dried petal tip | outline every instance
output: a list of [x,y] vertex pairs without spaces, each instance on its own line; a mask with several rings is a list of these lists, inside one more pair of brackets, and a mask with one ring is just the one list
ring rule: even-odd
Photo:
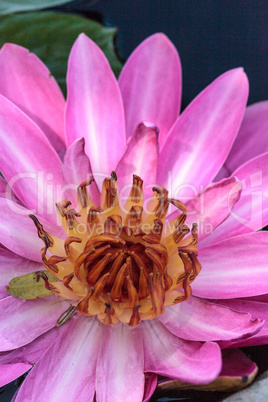
[[129,212],[128,218],[133,220],[140,221],[141,219],[142,214],[143,210],[143,207],[142,207],[138,205],[134,205],[136,206],[132,206]]
[[111,174],[111,180],[117,181],[117,176],[115,171],[112,171]]
[[56,204],[57,210],[60,218],[61,218],[63,224],[66,225],[67,223],[67,228],[72,231],[75,227],[77,222],[76,217],[82,216],[73,209],[69,209],[71,202],[66,200],[64,200]]
[[82,208],[85,208],[89,206],[91,201],[87,190],[86,187],[87,186],[88,186],[94,181],[93,177],[92,179],[82,182],[78,188],[77,189],[78,199],[80,203]]
[[161,219],[155,219],[154,222],[153,229],[152,227],[151,234],[154,235],[159,236],[161,239],[161,236],[163,228],[163,223]]
[[46,248],[53,246],[53,240],[49,234],[43,229],[43,227],[36,217],[34,215],[30,214],[29,216],[33,221],[38,231],[38,235],[40,239],[42,239],[45,244]]
[[130,195],[131,202],[139,204],[138,203],[142,200],[143,196],[143,191],[142,189],[143,185],[143,181],[139,176],[135,175],[133,175],[133,182],[131,190]]
[[37,282],[39,282],[41,278],[43,279],[44,283],[46,289],[50,290],[50,283],[49,283],[47,275],[43,272],[41,271],[39,271],[35,274],[37,274]]
[[173,239],[175,244],[178,244],[190,231],[189,227],[186,225],[181,225],[183,226],[178,226],[175,230],[173,234]]
[[104,223],[104,232],[107,233],[115,234],[119,234],[122,224],[122,217],[119,215],[115,215],[115,214],[109,216]]
[[198,227],[197,223],[193,223],[192,226],[191,232],[193,239],[193,244],[196,245],[197,245],[198,241]]
[[70,247],[71,243],[75,242],[77,243],[81,243],[83,239],[76,237],[71,236],[69,237],[65,240],[64,245],[65,252],[67,256],[70,254]]
[[165,187],[158,185],[160,186],[155,186],[151,189],[155,192],[156,201],[157,199],[157,204],[154,209],[153,212],[154,212],[156,217],[160,219],[166,218],[165,217],[168,210],[169,205],[168,198],[168,192]]
[[56,203],[57,210],[61,217],[65,217],[65,213],[67,210],[67,209],[71,204],[71,202],[66,200],[63,200],[63,201]]
[[102,192],[101,197],[101,205],[103,209],[108,209],[116,206],[118,202],[117,189],[117,182],[116,184],[117,178],[116,173],[113,171],[110,178],[105,178],[103,182]]
[[187,209],[185,205],[180,201],[172,198],[168,198],[168,202],[169,202],[173,205],[178,209],[182,211],[186,216],[187,214]]
[[103,212],[103,211],[100,207],[94,206],[92,207],[91,207],[88,213],[87,221],[89,224],[96,220],[97,216],[97,214]]

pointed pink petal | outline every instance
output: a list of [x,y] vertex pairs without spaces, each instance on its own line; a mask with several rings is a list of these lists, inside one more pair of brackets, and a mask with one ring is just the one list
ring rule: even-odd
[[31,53],[26,49],[17,45],[8,43],[3,46],[0,53],[0,69],[1,73],[0,86],[0,93],[17,105],[22,110],[36,123],[45,134],[57,152],[63,152],[65,148],[64,129],[64,116],[65,100],[55,80],[47,68],[38,57]]
[[69,303],[60,299],[49,298],[44,299],[28,300],[18,299],[12,296],[11,296],[4,299],[0,300],[0,318],[1,322],[0,333],[0,347],[1,351],[11,350],[27,344],[39,336],[55,326],[57,321],[61,314],[69,308]]
[[104,175],[110,174],[115,168],[124,150],[125,144],[125,132],[122,100],[118,85],[110,67],[104,55],[97,45],[84,34],[80,34],[73,47],[70,53],[67,76],[67,86],[68,90],[66,116],[66,126],[67,144],[70,145],[73,141],[82,136],[86,139],[86,152],[89,157],[94,174]]
[[64,326],[59,327],[55,327],[44,333],[38,337],[30,343],[19,348],[6,352],[1,353],[0,358],[0,364],[10,364],[18,362],[23,363],[30,364],[32,365],[36,363],[47,349],[50,347],[64,328]]
[[23,258],[4,248],[0,246],[0,264],[1,268],[0,283],[0,299],[9,296],[6,290],[6,286],[8,285],[10,280],[15,277],[34,272],[38,271],[43,269],[45,267],[40,263],[39,263]]
[[254,335],[247,339],[245,339],[221,342],[221,347],[227,348],[232,347],[242,347],[249,346],[264,345],[268,343],[268,319],[267,321],[268,313],[268,303],[257,302],[244,299],[234,299],[230,300],[221,300],[217,302],[224,305],[231,309],[244,313],[245,312],[249,312],[253,318],[256,318],[264,320],[264,324],[260,331]]
[[143,398],[143,402],[150,402],[150,399],[154,392],[157,385],[157,380],[158,376],[156,374],[152,373],[146,373],[145,376],[145,386]]
[[159,157],[158,182],[165,186],[169,185],[169,189],[173,196],[192,195],[200,192],[203,187],[207,186],[216,175],[228,155],[240,125],[243,116],[248,94],[248,82],[245,73],[239,68],[223,74],[204,90],[187,108],[178,119],[171,130]]
[[[77,187],[84,181],[92,179],[93,177],[91,166],[89,159],[85,153],[85,142],[84,138],[79,138],[73,142],[71,146],[68,148],[64,157],[63,166],[62,168],[63,172],[63,176],[65,187],[65,198],[71,201],[75,209],[77,202]],[[90,184],[92,185],[86,187],[89,193],[89,194],[95,205],[99,205],[100,201],[100,193],[97,186],[95,181]]]
[[[254,230],[258,230],[268,224],[268,171],[267,167],[268,163],[268,153],[264,154],[252,159],[237,169],[234,174],[243,184],[243,189],[241,197],[233,212],[234,218],[238,212],[240,219],[240,223],[247,227],[237,232],[242,234]],[[250,197],[250,207],[245,203]],[[246,222],[242,219],[241,223],[241,217],[246,218]],[[247,211],[250,209],[250,213]]]
[[245,297],[268,293],[267,245],[268,243],[268,232],[256,232],[227,239],[212,246],[199,249],[199,260],[202,265],[202,270],[191,286],[194,295],[211,299],[223,299]]
[[264,101],[251,105],[247,108],[238,134],[228,157],[225,163],[225,166],[229,172],[233,172],[241,165],[253,158],[263,153],[268,152],[268,143],[267,139],[268,125],[268,101]]
[[7,189],[7,183],[5,179],[0,176],[0,197],[5,197],[6,187]]
[[246,376],[249,377],[253,374],[257,372],[258,369],[256,364],[249,359],[241,350],[237,349],[233,349],[229,350],[223,350],[222,353],[223,365],[222,370],[219,377],[242,377]]
[[156,174],[158,154],[158,144],[157,140],[158,132],[158,128],[152,124],[147,122],[144,122],[139,124],[133,136],[129,140],[127,147],[116,169],[121,196],[123,192],[125,196],[128,197],[132,184],[134,174],[141,177],[144,182],[143,188],[144,194],[144,200],[152,196],[152,188],[156,183]]
[[[163,380],[158,384],[157,390],[166,392],[171,391],[175,392],[178,396],[180,390],[191,389],[198,395],[198,391],[203,391],[204,396],[204,400],[219,400],[216,397],[215,391],[224,393],[231,392],[235,392],[249,385],[257,375],[258,369],[257,365],[253,362],[239,349],[233,349],[229,350],[222,350],[222,362],[223,366],[221,372],[216,380],[206,385],[194,385],[178,382],[180,381],[168,380]],[[207,398],[206,391],[214,392],[215,398]],[[234,398],[232,397],[223,400],[242,400],[240,396],[236,397],[237,394],[234,394]],[[199,399],[203,401],[203,398]]]
[[[73,317],[70,322],[64,325],[65,329],[57,337],[55,341],[33,368],[23,383],[17,395],[16,401],[20,402],[29,400],[34,401],[46,401],[49,396],[49,401],[92,401],[94,396],[96,360],[98,355],[101,331],[99,325],[92,319],[79,317]],[[114,374],[110,372],[110,377]]]
[[41,260],[41,249],[43,246],[42,240],[38,237],[36,228],[29,216],[29,211],[14,203],[3,198],[0,198],[1,219],[0,220],[0,243],[14,252],[26,258],[40,262]]
[[186,301],[166,308],[165,314],[158,318],[161,323],[171,332],[175,335],[186,340],[199,341],[212,341],[227,340],[246,337],[262,328],[263,323],[258,320],[251,320],[251,314],[246,314],[236,313],[231,310],[195,297],[191,297]]
[[17,349],[7,352],[1,353],[0,358],[0,371],[3,366],[5,372],[5,376],[0,376],[1,380],[4,382],[1,386],[9,382],[18,377],[31,368],[33,364],[37,362],[43,354],[51,345],[55,341],[57,336],[63,327],[58,328],[54,328],[48,331],[37,338],[29,344]]
[[[188,213],[186,222],[189,227],[194,223],[198,223],[198,232],[199,242],[208,236],[220,225],[228,218],[235,203],[238,202],[241,194],[242,186],[233,176],[232,178],[225,179],[217,183],[213,183],[207,187],[196,197],[185,203]],[[178,211],[177,210],[168,217],[169,221],[178,217]]]
[[224,239],[258,230],[262,228],[268,224],[268,153],[264,154],[252,159],[237,169],[234,174],[241,182],[243,184],[243,188],[239,202],[235,205],[229,218],[212,233],[212,235],[199,245],[205,247],[210,244],[218,242]]
[[100,350],[97,364],[96,377],[96,399],[99,401],[107,401],[112,402],[123,401],[130,402],[141,401],[144,391],[144,360],[141,334],[139,329],[130,328],[125,325],[115,327],[103,326],[103,339]]
[[4,97],[0,95],[0,141],[2,154],[0,164],[0,169],[12,189],[19,198],[28,208],[32,209],[34,214],[37,213],[42,216],[46,216],[47,220],[55,222],[55,204],[58,200],[55,199],[55,193],[59,190],[62,183],[61,164],[60,159],[40,129],[19,109]]
[[0,387],[2,387],[10,382],[14,381],[14,380],[22,375],[29,370],[32,366],[28,364],[22,363],[16,363],[12,364],[0,365]]
[[197,342],[192,342],[181,339],[172,334],[157,320],[145,321],[142,326],[143,334],[145,362],[145,371],[154,372],[161,375],[182,381],[198,384],[205,384],[214,380],[218,375],[221,369],[221,353],[217,344],[208,342],[204,344]]
[[158,33],[151,36],[141,43],[132,54],[125,65],[119,77],[119,84],[123,98],[126,117],[127,136],[131,136],[140,122],[145,120],[153,123],[159,127],[160,131],[160,147],[162,145],[170,128],[177,118],[179,113],[181,97],[181,65],[178,53],[174,46],[164,34]]
[[[0,241],[4,246],[23,257],[39,262],[41,261],[41,249],[44,245],[43,241],[38,237],[36,228],[33,222],[29,217],[30,211],[11,201],[0,197],[0,208],[1,212],[0,227]],[[37,215],[37,217],[43,225],[45,230],[50,233],[61,237],[62,229],[50,224]]]

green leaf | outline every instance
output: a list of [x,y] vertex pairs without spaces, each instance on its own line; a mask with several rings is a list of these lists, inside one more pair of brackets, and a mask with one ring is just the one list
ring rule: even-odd
[[101,47],[109,61],[112,68],[116,75],[121,71],[122,65],[115,55],[113,42],[116,28],[107,28],[91,20],[81,17],[67,14],[48,12],[32,13],[18,14],[0,17],[0,47],[6,42],[10,42],[18,44],[27,48],[34,53],[45,63],[60,85],[64,93],[66,93],[66,86],[65,82],[66,78],[67,61],[70,50],[75,40],[82,31]]
[[44,279],[39,275],[44,273],[47,277],[48,281],[55,282],[58,280],[49,272],[45,270],[20,276],[12,279],[7,287],[7,292],[11,295],[18,298],[25,299],[35,299],[45,297],[51,295],[53,292],[45,288]]
[[0,14],[6,14],[18,12],[36,10],[50,7],[54,7],[62,4],[71,2],[73,0],[1,0],[0,7]]

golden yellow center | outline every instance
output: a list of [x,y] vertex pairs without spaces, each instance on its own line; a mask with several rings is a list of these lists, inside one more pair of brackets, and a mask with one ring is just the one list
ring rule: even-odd
[[[143,210],[143,201],[142,180],[135,174],[129,197],[124,207],[120,206],[118,194],[116,174],[113,172],[110,178],[104,180],[100,207],[94,205],[86,189],[92,181],[83,182],[78,188],[78,210],[71,209],[71,203],[65,200],[57,204],[58,214],[67,236],[65,241],[47,233],[34,215],[30,215],[38,230],[38,234],[46,246],[41,251],[42,261],[47,270],[57,278],[57,282],[50,282],[43,276],[45,286],[59,296],[70,300],[71,306],[59,319],[58,325],[62,324],[75,312],[90,316],[97,316],[104,324],[115,325],[120,321],[131,326],[136,326],[143,320],[152,319],[164,313],[164,307],[186,300],[191,294],[190,284],[202,269],[197,257],[197,225],[193,224],[191,229],[185,225],[187,209],[180,201],[168,198],[168,192],[163,186],[153,187],[154,195]],[[180,210],[178,217],[170,222],[164,222],[170,203]]]

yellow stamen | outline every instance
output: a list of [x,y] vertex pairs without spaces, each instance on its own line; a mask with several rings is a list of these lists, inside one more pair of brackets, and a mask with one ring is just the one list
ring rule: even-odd
[[[68,236],[65,241],[47,233],[35,217],[31,216],[37,228],[38,235],[46,246],[40,251],[44,266],[60,280],[49,284],[48,278],[44,279],[44,285],[60,297],[72,300],[72,306],[60,317],[58,326],[67,321],[75,312],[89,316],[96,315],[104,324],[114,325],[121,321],[131,326],[137,326],[142,320],[151,319],[163,314],[166,306],[186,300],[191,294],[191,283],[200,272],[201,266],[197,258],[198,233],[196,224],[192,224],[191,235],[183,239],[191,231],[185,223],[187,216],[187,209],[180,201],[169,198],[167,190],[161,186],[153,187],[154,195],[148,204],[146,214],[143,207],[142,179],[134,174],[129,198],[122,210],[119,204],[116,173],[112,172],[111,177],[104,180],[101,201],[101,207],[93,205],[86,188],[92,181],[84,181],[78,188],[79,211],[74,211],[67,200],[57,203],[58,214]],[[166,231],[164,220],[170,203],[181,211],[171,230]]]

